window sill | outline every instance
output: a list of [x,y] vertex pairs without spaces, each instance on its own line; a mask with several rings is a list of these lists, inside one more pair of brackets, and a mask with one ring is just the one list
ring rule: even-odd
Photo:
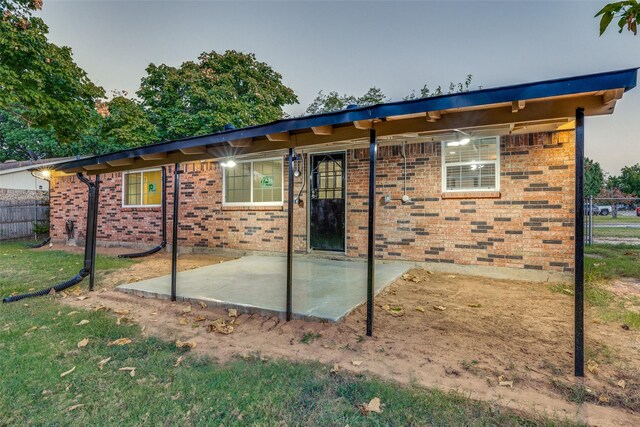
[[161,205],[153,205],[151,206],[122,206],[121,209],[123,211],[157,211],[161,210]]
[[501,198],[501,193],[498,191],[463,191],[459,192],[444,192],[440,195],[442,199],[496,199]]
[[221,210],[224,211],[284,211],[284,205],[262,206],[240,205],[236,206],[232,205],[225,206],[223,205]]

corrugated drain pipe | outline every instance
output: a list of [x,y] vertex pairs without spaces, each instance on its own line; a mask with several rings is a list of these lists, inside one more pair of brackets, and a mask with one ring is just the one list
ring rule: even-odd
[[124,254],[118,255],[119,258],[136,258],[145,257],[156,253],[165,248],[167,243],[166,238],[166,170],[165,166],[161,166],[162,176],[162,201],[161,205],[162,213],[162,223],[161,227],[162,233],[162,240],[160,244],[146,251],[138,253]]
[[35,292],[27,293],[6,297],[3,299],[3,303],[9,303],[28,298],[48,295],[52,291],[59,292],[75,285],[80,282],[91,273],[93,262],[93,240],[97,237],[94,235],[94,224],[96,220],[95,210],[97,209],[97,197],[96,184],[85,177],[80,173],[77,174],[78,179],[88,186],[88,196],[87,223],[85,243],[84,265],[77,275],[65,281],[50,287]]

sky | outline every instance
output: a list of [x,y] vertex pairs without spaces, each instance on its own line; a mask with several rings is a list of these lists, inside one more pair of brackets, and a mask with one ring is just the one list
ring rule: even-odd
[[[50,41],[73,48],[75,61],[86,70],[90,78],[108,91],[124,90],[134,95],[149,63],[178,66],[206,51],[236,50],[255,53],[258,59],[269,64],[283,76],[283,82],[297,93],[301,104],[286,107],[287,113],[300,115],[320,90],[360,95],[372,86],[380,87],[387,96],[397,100],[426,84],[431,88],[464,80],[467,74],[473,74],[472,87],[494,87],[640,66],[640,37],[627,32],[620,34],[613,27],[602,37],[598,37],[598,20],[593,16],[607,1],[368,1],[285,1],[147,1],[45,0],[41,16],[50,27]],[[614,115],[586,118],[586,155],[600,162],[606,172],[617,174],[622,166],[640,163],[640,87],[627,93],[618,103]]]

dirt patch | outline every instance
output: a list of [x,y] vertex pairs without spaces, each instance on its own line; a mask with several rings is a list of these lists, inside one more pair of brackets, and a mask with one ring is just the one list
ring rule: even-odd
[[[599,321],[594,313],[587,312],[587,356],[591,366],[583,382],[573,378],[573,302],[572,297],[551,292],[548,285],[447,274],[432,274],[424,270],[413,270],[390,286],[376,298],[373,338],[365,337],[366,308],[360,306],[342,322],[334,324],[296,320],[288,323],[274,317],[241,314],[236,317],[221,309],[155,299],[145,299],[109,289],[126,278],[141,279],[168,273],[169,261],[155,256],[129,268],[100,278],[98,286],[107,290],[94,293],[84,300],[68,296],[64,301],[70,304],[91,309],[105,306],[125,314],[117,315],[142,325],[146,334],[170,340],[196,341],[194,352],[211,356],[223,362],[235,356],[256,353],[268,358],[285,358],[295,360],[315,360],[355,372],[369,371],[384,378],[406,383],[414,381],[425,386],[463,392],[473,398],[494,402],[527,412],[542,412],[575,418],[599,425],[640,425],[640,416],[629,408],[637,408],[640,391],[640,332],[624,330],[617,324],[606,324]],[[197,256],[181,256],[182,267],[193,257],[195,269]]]
[[612,281],[609,285],[609,289],[615,294],[620,297],[640,297],[640,280],[633,278],[623,278]]

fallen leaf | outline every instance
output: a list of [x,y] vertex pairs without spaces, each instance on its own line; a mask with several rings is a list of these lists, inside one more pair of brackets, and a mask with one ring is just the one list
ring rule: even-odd
[[234,332],[234,326],[226,322],[226,320],[220,318],[215,320],[214,320],[212,324],[207,325],[207,332],[212,333],[210,332],[215,332],[226,335],[230,334]]
[[83,348],[87,346],[89,342],[89,339],[87,338],[85,338],[83,339],[77,343],[77,348]]
[[600,395],[598,399],[599,401],[599,402],[603,403],[607,403],[609,402],[609,398],[607,396],[601,395],[601,397]]
[[400,317],[404,315],[404,309],[400,306],[391,306],[387,304],[386,304],[382,306],[383,310],[395,317]]
[[197,303],[201,306],[200,307],[204,309],[205,308],[207,308],[207,304],[203,302],[199,302]]
[[228,309],[228,316],[234,318],[238,316],[237,310],[232,308],[230,309]]
[[512,380],[508,380],[502,375],[501,374],[498,378],[498,382],[499,386],[513,387],[513,382]]
[[626,384],[625,380],[619,380],[617,383],[617,384],[620,388],[624,389],[626,388]]
[[77,296],[77,300],[78,300],[82,301],[88,299],[89,297],[90,296],[83,295],[78,297]]
[[179,321],[179,324],[182,325],[187,325],[189,322],[187,318],[185,317],[181,317]]
[[32,327],[28,329],[25,333],[34,331],[38,329],[38,326],[32,326]]
[[106,344],[109,346],[121,346],[126,345],[131,343],[133,341],[129,338],[120,338]]
[[331,368],[330,373],[336,373],[340,371],[340,367],[338,363],[334,364],[332,370]]
[[196,342],[192,341],[183,341],[177,340],[175,343],[176,347],[179,348],[187,348],[192,349],[196,347]]
[[107,363],[111,360],[111,357],[107,357],[109,358],[102,359],[98,364],[99,369],[102,370],[106,364]]
[[41,395],[46,396],[46,395],[50,395],[53,393],[49,390],[43,390],[41,394]]
[[420,283],[422,280],[421,278],[417,276],[413,276],[411,279],[412,282],[416,283]]
[[434,310],[440,311],[444,311],[447,309],[443,306],[433,306]]
[[76,311],[72,311],[68,313],[67,316],[71,316],[75,314],[77,314],[80,312]]
[[61,379],[62,378],[73,372],[76,368],[75,365],[74,367],[67,371],[60,374]]
[[78,326],[82,326],[87,324],[91,322],[90,321],[85,319],[81,320],[77,325]]
[[411,279],[412,276],[410,274],[406,273],[402,275],[402,279],[407,280]]
[[123,368],[119,368],[118,371],[123,371],[129,372],[129,373],[131,377],[135,377],[135,372],[136,368],[134,367],[121,367]]
[[174,365],[174,367],[178,367],[186,357],[186,355],[182,355],[180,356],[179,356]]
[[382,411],[380,398],[376,397],[375,397],[368,402],[370,403],[361,404],[361,408],[365,414],[372,413],[381,413]]
[[415,310],[420,312],[424,313],[425,311],[424,307],[420,306],[419,306],[415,308]]
[[124,315],[125,315],[129,314],[129,310],[123,309],[118,309],[113,311],[115,314]]
[[184,313],[189,313],[193,310],[192,309],[191,305],[187,305],[189,306],[184,307],[182,311]]
[[596,373],[598,369],[598,363],[591,359],[587,361],[587,367],[588,371],[594,374]]
[[196,316],[194,319],[195,322],[199,322],[207,320],[206,319],[206,317],[202,316]]
[[475,308],[481,308],[481,304],[477,303],[473,303],[475,304],[468,304],[468,307]]
[[363,362],[359,360],[352,360],[352,364],[355,366],[360,366]]
[[74,410],[82,407],[86,405],[83,404],[78,404],[71,406],[68,408],[67,409],[68,412],[70,412]]

